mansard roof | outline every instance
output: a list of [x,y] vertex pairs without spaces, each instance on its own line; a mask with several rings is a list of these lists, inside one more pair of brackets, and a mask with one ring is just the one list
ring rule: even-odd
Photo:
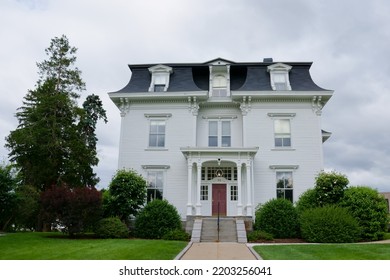
[[151,74],[148,68],[156,66],[164,66],[172,68],[169,85],[167,92],[200,91],[205,91],[209,90],[209,66],[216,65],[230,65],[230,89],[233,91],[271,91],[270,74],[267,67],[280,63],[280,64],[287,65],[292,67],[289,73],[290,84],[293,91],[327,91],[314,83],[309,71],[313,62],[277,62],[267,59],[262,62],[235,62],[221,58],[217,58],[203,63],[167,63],[145,64],[132,64],[128,65],[132,73],[129,83],[123,88],[115,93],[134,93],[147,92],[149,88],[151,80]]

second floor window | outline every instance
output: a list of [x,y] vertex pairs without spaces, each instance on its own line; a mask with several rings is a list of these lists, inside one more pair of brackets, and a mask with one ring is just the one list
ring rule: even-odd
[[209,121],[209,133],[208,146],[211,147],[230,147],[231,145],[231,122],[229,121]]
[[153,147],[160,148],[165,147],[165,121],[157,120],[152,120],[150,121],[149,140],[149,147]]
[[290,120],[288,119],[276,119],[278,120],[274,120],[275,144],[275,147],[291,147],[291,137],[290,124]]

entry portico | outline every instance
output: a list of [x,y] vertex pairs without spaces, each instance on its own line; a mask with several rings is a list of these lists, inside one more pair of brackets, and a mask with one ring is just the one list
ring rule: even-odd
[[259,148],[258,147],[244,148],[220,147],[182,147],[181,151],[187,160],[188,172],[188,187],[187,217],[194,216],[211,216],[219,214],[223,216],[253,216],[253,166],[254,158]]

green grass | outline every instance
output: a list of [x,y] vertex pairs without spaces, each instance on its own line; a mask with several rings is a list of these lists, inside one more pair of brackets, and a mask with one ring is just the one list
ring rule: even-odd
[[254,246],[254,248],[259,255],[265,260],[390,260],[390,244],[316,244],[311,245],[270,245]]
[[187,242],[177,241],[152,240],[130,239],[69,239],[67,236],[60,233],[37,233],[8,233],[4,236],[0,236],[0,259],[3,260],[171,260],[175,258],[187,244]]

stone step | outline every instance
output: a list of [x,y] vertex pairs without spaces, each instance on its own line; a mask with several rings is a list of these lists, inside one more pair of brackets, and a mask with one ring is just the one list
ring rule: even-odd
[[218,222],[216,218],[205,218],[202,222],[202,227],[200,241],[203,242],[214,242],[218,241],[223,242],[237,242],[237,232],[236,221],[233,219],[220,219],[219,230],[219,237],[218,234]]

